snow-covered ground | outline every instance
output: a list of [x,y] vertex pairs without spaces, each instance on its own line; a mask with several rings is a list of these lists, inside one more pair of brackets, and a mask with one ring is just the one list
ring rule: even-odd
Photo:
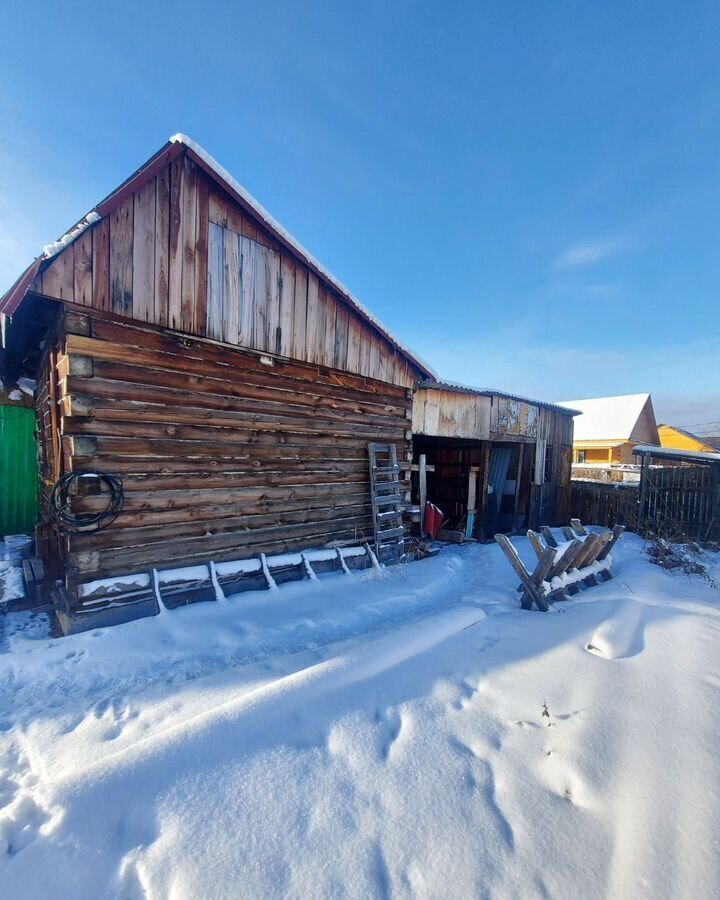
[[[495,545],[447,548],[436,558],[388,571],[331,576],[217,603],[183,608],[152,619],[59,640],[50,639],[45,618],[15,613],[0,623],[0,896],[9,898],[254,898],[391,897],[714,898],[720,896],[720,593],[704,580],[666,573],[646,561],[639,539],[627,534],[613,553],[615,578],[544,614],[520,611],[513,573]],[[526,539],[515,540],[524,559],[533,559]]]

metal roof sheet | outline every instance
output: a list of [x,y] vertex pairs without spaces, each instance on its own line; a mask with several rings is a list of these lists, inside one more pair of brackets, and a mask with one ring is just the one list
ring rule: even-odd
[[418,389],[432,389],[445,390],[455,393],[462,393],[481,396],[501,396],[510,399],[550,409],[566,415],[573,416],[581,414],[579,410],[574,410],[562,405],[527,397],[522,395],[496,389],[475,387],[456,382],[444,380],[427,379],[419,383]]

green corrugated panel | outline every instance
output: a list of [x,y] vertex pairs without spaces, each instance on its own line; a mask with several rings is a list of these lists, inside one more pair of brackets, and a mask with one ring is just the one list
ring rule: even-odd
[[0,406],[0,535],[24,533],[33,530],[37,520],[37,493],[38,481],[34,410],[13,406]]

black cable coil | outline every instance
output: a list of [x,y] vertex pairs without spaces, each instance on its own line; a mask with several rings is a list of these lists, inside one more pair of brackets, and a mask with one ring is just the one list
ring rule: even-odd
[[[60,478],[54,486],[50,498],[50,507],[53,518],[61,530],[72,533],[100,530],[107,527],[115,520],[122,510],[124,501],[123,483],[120,477],[101,472],[87,471],[85,472],[72,472]],[[101,483],[107,490],[103,490],[96,496],[107,496],[108,500],[107,508],[99,512],[71,512],[71,502],[74,495],[73,487],[78,479],[93,479]]]

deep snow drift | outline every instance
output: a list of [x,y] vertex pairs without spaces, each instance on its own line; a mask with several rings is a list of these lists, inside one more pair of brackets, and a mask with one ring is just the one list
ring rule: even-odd
[[[0,645],[0,896],[11,898],[427,897],[708,898],[720,896],[720,821],[719,804],[720,594],[710,584],[661,571],[646,560],[639,539],[626,534],[613,553],[615,578],[544,614],[519,611],[516,578],[495,545],[446,549],[437,558],[384,572],[331,576],[217,603],[196,605],[136,623],[53,641],[41,616],[9,615]],[[526,539],[515,539],[523,559],[532,562]]]

